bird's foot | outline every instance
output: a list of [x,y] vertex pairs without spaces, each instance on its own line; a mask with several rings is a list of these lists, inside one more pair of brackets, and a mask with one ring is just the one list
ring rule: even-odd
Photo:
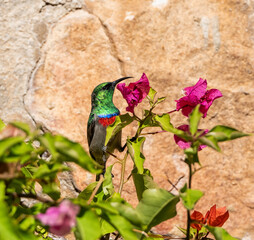
[[105,154],[107,151],[107,146],[103,146],[102,149],[102,150]]

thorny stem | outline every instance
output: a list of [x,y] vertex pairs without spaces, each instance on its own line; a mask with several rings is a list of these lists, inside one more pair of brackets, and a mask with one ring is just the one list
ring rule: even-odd
[[132,174],[133,173],[129,174],[129,175],[124,183],[125,185],[126,181],[127,183],[130,178],[131,178]]
[[124,176],[125,172],[126,160],[128,155],[128,151],[126,151],[124,158],[122,161],[121,174],[120,181],[119,190],[119,194],[121,195],[124,183]]
[[185,175],[184,175],[180,177],[174,185],[168,178],[167,180],[172,186],[172,188],[168,191],[170,192],[174,189],[176,189],[178,192],[178,188],[176,186],[180,181],[181,179],[185,177]]
[[206,239],[210,232],[208,231],[206,235],[203,237],[202,238],[202,239]]
[[[190,210],[187,209],[187,230],[186,239],[189,240],[190,230],[190,224],[191,220],[190,215]],[[192,173],[192,167],[191,163],[188,163],[189,169],[189,178],[188,185],[188,189],[191,189]]]
[[90,204],[96,194],[104,179],[105,178],[101,175],[100,174],[100,178],[96,186],[87,202],[88,206]]
[[171,185],[172,187],[169,191],[169,192],[173,190],[174,189],[176,189],[178,192],[178,189],[173,182],[170,181],[172,180],[168,179],[167,180]]
[[207,166],[203,166],[197,169],[194,169],[193,174],[192,172],[192,176],[197,172],[205,168],[213,166],[211,165],[205,165]]
[[167,113],[169,114],[174,112],[177,111],[176,109],[168,112]]
[[114,154],[108,151],[107,152],[107,153],[115,158],[120,162],[122,162],[122,159],[121,159]]
[[139,135],[153,135],[159,133],[166,132],[168,131],[162,130],[164,131],[151,132],[143,133]]
[[135,113],[133,110],[133,116],[137,119],[135,120],[142,121]]

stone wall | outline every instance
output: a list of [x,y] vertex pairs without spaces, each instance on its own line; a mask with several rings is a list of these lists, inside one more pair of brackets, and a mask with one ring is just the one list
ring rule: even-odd
[[[102,82],[114,80],[123,76],[134,76],[137,81],[144,71],[148,76],[151,86],[157,90],[160,96],[167,96],[166,100],[157,111],[161,112],[173,110],[175,106],[174,100],[180,98],[182,88],[195,84],[200,77],[207,79],[209,88],[218,88],[223,94],[223,98],[216,100],[203,123],[204,127],[209,128],[217,124],[229,125],[247,132],[253,132],[254,120],[254,0],[121,0],[0,0],[0,106],[1,118],[5,121],[20,120],[28,122],[32,125],[41,124],[47,129],[55,133],[59,133],[79,142],[87,149],[86,134],[86,126],[90,108],[90,95],[94,87]],[[217,153],[207,148],[200,153],[201,164],[206,167],[194,176],[194,187],[204,191],[205,195],[195,208],[204,212],[215,203],[219,206],[227,206],[230,212],[230,218],[224,227],[233,235],[243,239],[254,239],[254,177],[253,156],[254,150],[253,137],[222,144],[223,153]],[[175,144],[171,135],[164,133],[160,135],[150,135],[145,142],[146,166],[151,169],[156,182],[165,189],[171,189],[168,179],[175,183],[180,176],[185,176],[176,186],[181,187],[187,179],[187,169],[181,160],[183,156],[182,152]],[[166,222],[157,227],[156,231],[163,233],[179,233],[175,225],[184,227],[185,213],[180,205],[178,218]],[[73,180],[76,186],[81,189],[94,177],[74,166]],[[124,197],[135,205],[137,201],[131,179],[125,186]],[[126,104],[117,90],[114,99],[121,112],[125,112]],[[173,114],[172,122],[180,125],[186,121],[180,114]],[[124,131],[124,136],[133,134],[136,130],[134,126]],[[115,183],[119,179],[115,168]],[[132,164],[129,158],[128,164],[129,170]],[[63,186],[68,189],[68,183]]]

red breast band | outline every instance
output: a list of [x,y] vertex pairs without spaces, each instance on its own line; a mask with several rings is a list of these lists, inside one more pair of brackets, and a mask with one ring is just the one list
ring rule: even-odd
[[114,124],[115,118],[115,116],[108,118],[101,118],[99,119],[99,123],[105,127],[111,125],[113,122]]

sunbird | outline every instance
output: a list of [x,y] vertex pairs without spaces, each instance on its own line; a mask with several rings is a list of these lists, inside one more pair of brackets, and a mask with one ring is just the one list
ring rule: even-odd
[[[87,136],[90,154],[93,159],[97,162],[104,167],[102,174],[104,175],[105,171],[106,162],[110,154],[116,149],[121,152],[124,149],[121,145],[121,138],[122,132],[120,131],[110,140],[105,147],[106,130],[108,126],[114,123],[115,119],[120,113],[119,109],[114,105],[113,100],[113,96],[116,85],[120,82],[131,77],[124,77],[119,79],[112,82],[108,82],[102,83],[95,87],[92,93],[91,98],[91,110],[88,121],[87,128]],[[97,175],[95,180],[99,181],[100,175]]]

